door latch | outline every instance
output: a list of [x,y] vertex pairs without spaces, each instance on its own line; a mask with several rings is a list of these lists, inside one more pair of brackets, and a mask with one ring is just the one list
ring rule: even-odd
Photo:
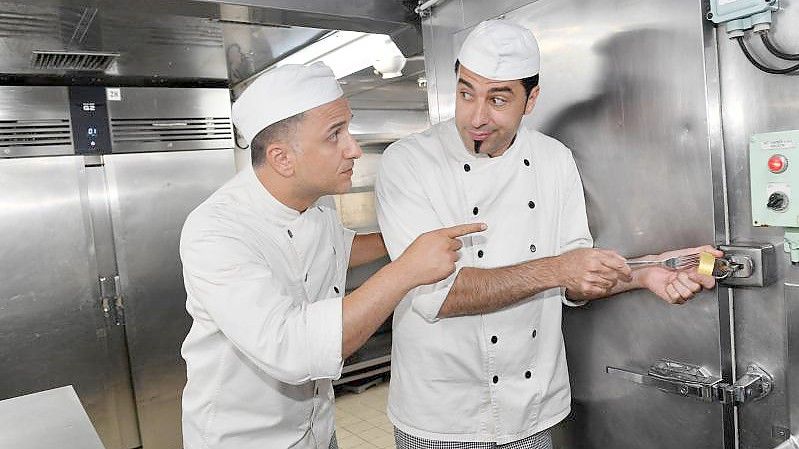
[[777,277],[776,251],[772,244],[737,244],[735,245],[722,245],[718,248],[724,252],[724,257],[718,261],[725,261],[719,269],[725,273],[718,277],[719,283],[729,286],[755,286],[759,287],[766,286],[775,281]]
[[642,374],[614,367],[606,367],[607,373],[633,382],[654,387],[666,392],[693,398],[707,402],[717,402],[723,404],[733,404],[738,405],[760,399],[769,394],[773,387],[773,381],[771,376],[755,364],[750,364],[744,374],[735,383],[731,384],[722,381],[720,377],[712,375],[706,368],[667,359],[661,359],[651,366],[646,374]]
[[120,286],[120,277],[118,275],[111,277],[99,277],[101,306],[106,319],[112,320],[114,324],[119,326],[125,324],[124,307],[122,297],[119,292],[121,291]]

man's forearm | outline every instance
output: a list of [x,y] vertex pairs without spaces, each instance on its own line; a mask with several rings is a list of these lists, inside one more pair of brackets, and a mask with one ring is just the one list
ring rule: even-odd
[[358,288],[344,297],[342,316],[343,333],[342,340],[342,356],[344,360],[364,344],[367,340],[388,317],[402,298],[413,286],[412,282],[404,278],[404,272],[395,261],[385,266]]
[[488,269],[465,267],[460,270],[439,313],[440,318],[487,313],[492,312],[503,308],[543,291],[559,286],[557,267],[557,262],[554,257],[547,257],[512,266]]
[[360,234],[354,237],[349,263],[350,268],[356,267],[376,260],[387,255],[387,251],[381,233]]

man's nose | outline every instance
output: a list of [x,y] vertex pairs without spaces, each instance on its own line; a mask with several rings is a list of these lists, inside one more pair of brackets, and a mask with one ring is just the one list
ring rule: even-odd
[[360,146],[354,137],[348,131],[347,134],[349,140],[345,154],[346,159],[356,159],[361,157],[363,153]]
[[486,105],[482,102],[477,101],[472,112],[471,124],[473,128],[478,128],[486,124],[488,120],[487,115],[487,109]]

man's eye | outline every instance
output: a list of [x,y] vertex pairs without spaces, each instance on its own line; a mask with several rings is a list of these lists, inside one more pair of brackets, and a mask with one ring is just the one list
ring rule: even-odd
[[462,98],[466,100],[470,100],[472,98],[472,94],[468,92],[461,92],[461,94]]
[[495,97],[491,100],[494,106],[504,106],[506,103],[507,105],[507,100],[503,98],[499,97]]
[[332,133],[329,137],[329,140],[334,141],[336,141],[340,132],[341,131],[337,130],[336,131]]

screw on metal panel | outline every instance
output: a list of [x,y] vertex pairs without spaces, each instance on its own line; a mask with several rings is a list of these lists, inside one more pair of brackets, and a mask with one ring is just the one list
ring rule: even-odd
[[713,18],[713,14],[712,13],[708,13],[707,15],[707,19],[710,20]]
[[688,388],[685,386],[681,386],[679,389],[679,393],[683,395],[687,395],[688,393]]

